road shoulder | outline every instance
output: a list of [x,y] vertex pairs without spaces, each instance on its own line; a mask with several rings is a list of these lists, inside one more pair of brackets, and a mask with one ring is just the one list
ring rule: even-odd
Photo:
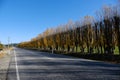
[[2,54],[2,56],[0,58],[0,80],[6,80],[7,74],[9,68],[10,58],[11,60],[11,55],[6,53]]

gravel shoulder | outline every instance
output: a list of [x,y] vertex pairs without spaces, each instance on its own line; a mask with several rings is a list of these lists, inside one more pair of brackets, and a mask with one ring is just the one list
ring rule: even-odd
[[11,57],[11,55],[5,52],[6,53],[2,53],[2,56],[0,58],[0,80],[6,80],[8,70]]

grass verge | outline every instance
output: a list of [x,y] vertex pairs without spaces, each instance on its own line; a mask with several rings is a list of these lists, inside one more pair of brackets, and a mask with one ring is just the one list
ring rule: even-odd
[[[96,54],[98,53],[94,54],[82,53],[78,52],[76,53],[72,52],[58,51],[54,51],[54,54],[60,54],[70,56],[81,58],[94,60],[103,61],[112,63],[116,63],[116,64],[120,63],[120,55],[116,54],[111,55],[109,54]],[[52,52],[51,50],[44,50],[32,49],[28,49],[31,50],[45,52],[53,53]]]

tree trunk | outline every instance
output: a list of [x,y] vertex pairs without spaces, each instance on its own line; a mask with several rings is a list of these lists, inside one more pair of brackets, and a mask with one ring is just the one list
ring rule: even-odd
[[102,45],[100,45],[101,54],[103,54]]
[[76,53],[77,51],[78,45],[76,45]]
[[120,54],[120,45],[118,46],[119,50],[119,56]]
[[70,46],[68,44],[67,49],[68,53],[70,50]]

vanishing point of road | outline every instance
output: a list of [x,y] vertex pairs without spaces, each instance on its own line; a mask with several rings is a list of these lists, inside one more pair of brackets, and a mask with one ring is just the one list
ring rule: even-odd
[[11,53],[12,57],[11,60],[7,77],[7,80],[120,80],[120,64],[112,64],[104,62],[102,62],[91,60],[86,59],[76,58],[73,57],[56,54],[42,52],[26,50],[17,48],[15,48]]

